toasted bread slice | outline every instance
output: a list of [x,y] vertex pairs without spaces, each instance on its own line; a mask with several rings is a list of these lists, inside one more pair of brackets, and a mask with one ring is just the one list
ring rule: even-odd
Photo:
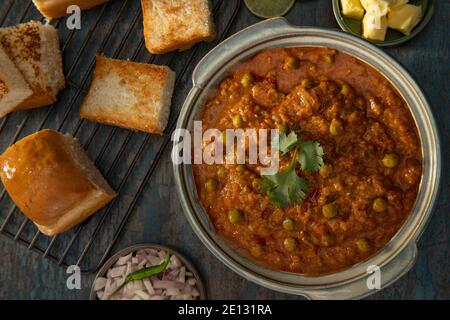
[[211,12],[211,5],[209,0],[193,0],[189,1],[181,0],[141,0],[143,12],[144,22],[144,34],[146,46],[151,53],[158,54],[164,53],[176,50],[186,50],[196,43],[202,41],[210,41],[214,39],[215,35],[213,19]]
[[64,232],[87,218],[105,205],[116,196],[114,192],[90,159],[78,141],[71,136],[48,130],[43,130],[22,139],[8,148],[0,157],[0,176],[7,191],[18,208],[31,220],[36,224],[42,233],[51,236]]
[[65,83],[62,66],[62,58],[59,46],[59,39],[57,31],[53,26],[32,21],[31,22],[11,27],[0,29],[0,41],[9,56],[23,75],[25,79],[33,91],[33,95],[21,103],[16,109],[26,109],[39,107],[51,104],[56,102],[56,96],[59,90],[63,88]]
[[33,93],[29,86],[20,72],[8,56],[0,44],[0,118],[15,110],[19,104],[32,95]]
[[167,124],[175,79],[175,73],[166,66],[161,66],[111,59],[99,55],[96,59],[96,68],[89,92],[81,107],[80,116],[93,121],[151,133],[162,134]]
[[55,18],[59,18],[67,15],[67,8],[72,5],[77,5],[82,10],[86,10],[107,2],[111,0],[33,0],[34,4],[44,17],[50,20]]

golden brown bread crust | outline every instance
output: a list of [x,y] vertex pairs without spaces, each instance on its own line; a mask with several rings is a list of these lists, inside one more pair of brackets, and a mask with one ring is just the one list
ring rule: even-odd
[[[12,27],[0,28],[0,42],[9,56],[14,62],[25,78],[33,91],[33,94],[17,106],[16,110],[36,108],[52,104],[56,102],[56,93],[65,86],[62,72],[62,58],[59,49],[59,40],[57,31],[53,27],[33,21]],[[57,79],[60,83],[53,87],[50,81]],[[48,62],[51,56],[55,56],[55,60]],[[52,70],[45,70],[48,66]],[[49,78],[48,73],[54,75]]]
[[43,16],[50,20],[51,19],[63,17],[67,15],[67,7],[71,5],[75,5],[79,6],[82,10],[86,10],[107,2],[111,0],[33,0],[34,3]]
[[44,94],[40,94],[36,92],[34,92],[32,96],[28,98],[17,106],[15,110],[23,110],[37,108],[45,106],[50,105],[56,102],[56,99],[48,95]]
[[100,188],[92,182],[76,163],[65,147],[62,134],[51,130],[43,130],[21,140],[7,149],[0,157],[0,173],[1,179],[8,193],[19,209],[47,235],[53,235],[65,231],[80,222],[93,213],[113,198],[116,194],[110,194],[102,197],[94,207],[89,207],[63,226],[58,222],[64,215],[74,209],[93,193],[98,192]]
[[[149,133],[162,134],[166,126],[172,93],[175,74],[169,67],[112,59],[100,55],[96,56],[96,67],[90,89],[80,109],[80,117],[96,122],[117,126],[128,129],[141,131]],[[126,101],[121,101],[114,95],[121,91],[123,95],[127,95]],[[113,82],[116,86],[110,87]]]
[[8,94],[9,93],[9,89],[5,82],[4,81],[0,79],[0,99],[4,98],[2,97]]
[[211,4],[209,0],[192,0],[188,1],[180,0],[141,0],[144,22],[144,32],[145,44],[150,53],[155,54],[161,54],[177,50],[186,50],[190,48],[195,44],[202,41],[212,41],[215,37],[214,23],[211,11]]

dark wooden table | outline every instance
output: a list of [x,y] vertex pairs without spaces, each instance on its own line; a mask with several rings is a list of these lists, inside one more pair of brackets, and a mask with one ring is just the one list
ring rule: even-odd
[[[450,172],[448,162],[450,158],[450,88],[449,84],[450,66],[449,16],[450,0],[437,0],[434,17],[426,29],[413,40],[399,47],[384,49],[402,63],[418,81],[427,95],[440,128],[444,160],[443,183],[434,214],[419,244],[419,255],[417,263],[411,271],[393,285],[373,295],[370,299],[449,299],[450,240],[449,191]],[[228,269],[207,250],[193,233],[184,216],[175,192],[169,155],[170,147],[165,149],[162,159],[139,200],[113,251],[135,243],[150,242],[165,244],[181,251],[194,262],[205,280],[210,299],[299,299],[295,296],[282,294],[261,287],[245,280]],[[65,269],[5,237],[0,237],[0,299],[87,299],[94,275],[88,274],[82,276],[82,289],[70,291],[66,287],[67,274]],[[106,34],[108,25],[125,0],[115,0],[104,8],[100,7],[82,14],[82,29],[74,34],[64,49],[65,73],[70,68],[82,42],[83,35],[100,13],[105,10],[98,28],[85,50],[70,78],[73,88],[79,83],[85,67],[89,64]],[[332,11],[330,0],[299,0],[287,17],[292,24],[337,28]],[[242,4],[237,10],[238,0],[225,0],[217,9],[216,20],[217,28],[223,32],[229,23],[230,28],[225,35],[230,35],[258,21]],[[28,0],[2,0],[0,4],[0,21],[5,25],[14,25],[21,21],[40,20],[40,15]],[[162,137],[153,137],[148,154],[144,153],[132,182],[122,193],[117,208],[110,212],[113,217],[128,205],[134,195],[132,185],[141,182],[147,162],[151,162],[152,148],[159,148]],[[120,33],[140,9],[138,0],[129,0],[126,9],[115,30],[102,51],[108,55],[120,37]],[[44,116],[47,108],[19,113],[10,118],[8,124],[0,135],[0,142],[3,147],[27,113],[33,111],[31,124],[36,123]],[[195,63],[191,63],[179,81],[174,98],[172,113],[180,107],[185,96],[191,85],[190,74]],[[120,52],[119,58],[130,58],[132,46],[142,38],[142,27],[139,20],[130,37],[130,44],[125,45]],[[62,93],[61,104],[54,106],[56,115],[45,126],[53,129],[67,97]],[[72,122],[77,122],[78,100],[75,110],[62,130],[72,132]],[[193,62],[197,62],[213,44],[200,44],[200,50],[196,51]],[[177,55],[170,66],[176,70],[186,57],[187,53]],[[67,42],[69,33],[63,21],[60,25],[61,43]],[[150,57],[143,48],[136,57],[138,61],[147,61]],[[6,199],[0,203],[0,223],[7,208]],[[142,140],[145,135],[136,134],[130,142],[130,146]],[[27,125],[20,136],[33,132],[37,128]],[[91,128],[87,123],[80,132],[80,140],[85,139],[84,132]],[[163,55],[155,62],[162,64],[168,61]],[[104,138],[103,131],[111,128],[100,128],[99,139]],[[100,163],[100,169],[104,171],[107,163]],[[118,135],[127,134],[126,130],[119,130]],[[95,157],[95,148],[87,151]],[[109,178],[114,187],[118,183]],[[232,13],[236,9],[237,15],[233,18]],[[25,228],[33,228],[28,223]],[[125,158],[124,163],[132,160]]]

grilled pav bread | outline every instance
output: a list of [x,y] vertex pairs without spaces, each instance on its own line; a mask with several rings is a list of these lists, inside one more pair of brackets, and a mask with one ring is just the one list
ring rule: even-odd
[[167,124],[175,79],[175,73],[166,66],[160,66],[107,58],[100,55],[96,59],[96,67],[89,92],[82,105],[80,113],[81,117],[93,121],[151,133],[162,134]]
[[50,20],[50,19],[59,18],[68,15],[67,8],[72,5],[77,5],[82,10],[93,8],[93,7],[107,2],[111,0],[33,0],[34,4],[44,17]]
[[32,95],[32,91],[22,75],[6,53],[0,44],[0,118],[13,111],[14,111],[19,104]]
[[141,0],[144,19],[144,34],[146,46],[151,53],[158,54],[169,52],[179,49],[184,50],[188,49],[197,42],[204,41],[210,41],[214,39],[215,35],[213,19],[211,11],[211,5],[209,0],[192,0],[188,1],[182,0]]
[[59,90],[63,88],[65,84],[62,66],[62,58],[59,46],[59,39],[57,31],[53,26],[33,21],[8,28],[0,28],[0,42],[8,55],[23,75],[33,92],[31,96],[18,105],[16,109],[26,109],[39,107],[48,105],[56,102],[56,96]]
[[79,142],[71,136],[48,130],[43,130],[26,137],[8,148],[0,157],[0,173],[1,179],[8,193],[16,205],[28,218],[34,222],[42,233],[51,236],[64,232],[87,218],[113,199],[116,195],[85,152]]

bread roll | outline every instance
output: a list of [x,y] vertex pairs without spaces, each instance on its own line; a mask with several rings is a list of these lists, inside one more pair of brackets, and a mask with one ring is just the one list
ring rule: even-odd
[[50,20],[50,19],[59,18],[67,15],[67,8],[71,5],[75,5],[79,6],[81,10],[89,9],[101,4],[102,4],[107,2],[111,0],[33,0],[34,3],[43,16]]
[[112,59],[97,55],[96,67],[89,92],[82,105],[80,113],[81,117],[93,121],[151,133],[162,134],[167,124],[170,111],[170,107],[175,79],[175,73],[166,66],[162,66]]
[[34,222],[42,233],[51,236],[64,232],[87,218],[113,199],[116,195],[98,170],[88,157],[78,141],[71,136],[48,130],[43,130],[21,140],[7,149],[0,157],[0,173],[1,179],[8,193],[16,205],[28,218]]
[[213,19],[211,11],[211,5],[209,0],[192,0],[188,1],[182,0],[141,0],[144,20],[144,34],[146,46],[151,53],[158,54],[164,53],[176,50],[184,50],[188,49],[198,42],[203,41],[210,41],[214,39],[215,35]]
[[64,87],[65,83],[62,66],[62,58],[59,46],[59,38],[57,30],[53,26],[33,21],[8,28],[0,28],[0,41],[8,55],[23,75],[33,92],[31,96],[20,104],[16,109],[26,109],[39,107],[48,105],[56,102],[56,94]]

